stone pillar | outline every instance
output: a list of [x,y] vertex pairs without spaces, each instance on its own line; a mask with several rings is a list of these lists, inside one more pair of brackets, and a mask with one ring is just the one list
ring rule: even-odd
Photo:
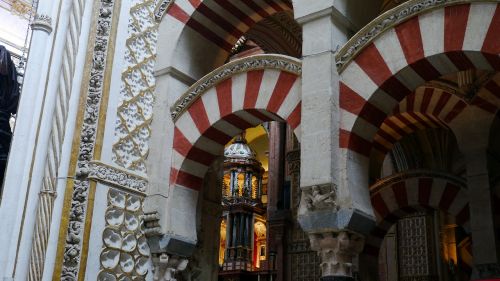
[[467,182],[469,193],[470,220],[472,235],[472,242],[474,269],[473,268],[472,280],[479,280],[487,278],[500,278],[500,258],[498,250],[499,242],[496,238],[495,230],[492,191],[490,185],[489,176],[487,168],[487,153],[485,148],[465,152],[467,167]]
[[369,199],[368,186],[356,186],[351,191],[353,184],[345,180],[346,166],[342,167],[342,158],[344,154],[339,147],[339,132],[341,123],[339,101],[339,76],[335,62],[335,56],[337,51],[357,28],[353,24],[356,20],[348,10],[350,1],[297,1],[294,10],[295,17],[303,27],[302,96],[300,185],[302,191],[298,216],[298,220],[303,230],[311,236],[312,248],[321,256],[322,280],[352,280],[351,264],[353,259],[362,249],[362,234],[368,233],[375,222]]
[[460,151],[465,155],[467,187],[469,194],[470,223],[472,235],[472,246],[473,262],[474,266],[471,280],[476,280],[496,278],[500,278],[500,264],[499,245],[495,235],[494,214],[492,202],[493,191],[490,182],[487,157],[490,129],[494,116],[487,114],[482,110],[476,107],[468,107],[454,122],[452,128],[456,135],[458,144]]
[[355,233],[344,231],[340,231],[338,232],[327,232],[314,234],[310,234],[311,249],[317,252],[322,260],[320,265],[322,273],[320,281],[354,281],[353,270],[353,261],[362,251],[364,244],[364,240],[363,236]]

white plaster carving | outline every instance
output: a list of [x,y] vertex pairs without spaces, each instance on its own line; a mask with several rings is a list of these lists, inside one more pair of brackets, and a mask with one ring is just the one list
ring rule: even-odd
[[114,0],[101,0],[98,12],[96,36],[93,48],[93,61],[90,70],[90,79],[88,87],[82,126],[80,134],[80,141],[75,173],[77,177],[74,181],[74,189],[72,194],[68,228],[66,238],[61,275],[61,280],[74,281],[78,279],[82,250],[82,246],[85,224],[85,220],[90,182],[88,176],[90,171],[89,166],[91,160],[94,152],[99,115],[99,111],[102,97],[106,61],[113,17],[112,15],[115,2]]
[[268,69],[275,69],[289,72],[294,74],[301,75],[302,69],[300,61],[294,58],[280,55],[255,55],[230,62],[206,75],[188,89],[186,93],[181,96],[171,108],[171,116],[174,121],[197,99],[202,96],[205,91],[233,75],[253,70]]
[[148,143],[151,132],[150,126],[152,119],[155,86],[154,67],[156,59],[156,49],[158,30],[158,23],[154,20],[155,0],[133,0],[131,5],[128,32],[128,37],[126,41],[125,64],[122,74],[120,96],[117,112],[115,139],[113,147],[113,160],[117,165],[130,170],[146,173],[145,160],[149,151]]
[[320,257],[321,261],[320,265],[323,277],[332,276],[336,276],[353,277],[353,258],[363,251],[364,243],[364,237],[358,234],[352,233],[345,231],[341,231],[339,232],[332,232],[313,234],[309,234],[311,249],[317,252]]
[[90,167],[89,174],[89,178],[109,184],[129,192],[135,192],[140,194],[145,195],[146,190],[148,182],[145,178],[133,174],[127,171],[96,161],[92,161],[89,166]]
[[43,14],[36,14],[31,25],[32,30],[40,30],[45,32],[49,34],[52,32],[52,19],[50,16]]

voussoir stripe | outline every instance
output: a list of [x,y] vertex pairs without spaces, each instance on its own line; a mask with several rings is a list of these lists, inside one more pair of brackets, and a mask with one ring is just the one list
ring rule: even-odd
[[280,74],[267,106],[267,110],[275,113],[278,111],[286,97],[289,93],[297,79],[297,75],[282,71]]
[[247,76],[245,92],[244,106],[242,107],[245,109],[254,108],[257,101],[257,99],[262,81],[263,80],[264,70],[258,70],[254,71],[251,71],[246,74]]

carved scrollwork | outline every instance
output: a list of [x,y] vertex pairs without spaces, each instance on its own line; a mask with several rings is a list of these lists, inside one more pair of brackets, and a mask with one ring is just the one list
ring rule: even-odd
[[139,193],[143,195],[146,191],[148,183],[147,179],[118,168],[110,166],[100,162],[94,161],[90,163],[89,168],[90,168],[88,178],[103,182],[128,191]]
[[233,61],[213,71],[202,78],[192,86],[180,98],[171,108],[171,115],[173,120],[176,121],[180,116],[194,101],[202,96],[207,90],[228,78],[236,74],[253,70],[268,69],[276,69],[292,73],[300,76],[302,69],[300,61],[292,57],[273,55],[256,55]]

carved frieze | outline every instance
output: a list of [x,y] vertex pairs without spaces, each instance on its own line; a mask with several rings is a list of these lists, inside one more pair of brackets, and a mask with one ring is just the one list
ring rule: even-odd
[[148,182],[147,179],[124,170],[96,161],[92,161],[89,166],[90,167],[89,174],[89,178],[108,184],[110,184],[118,188],[123,189],[130,192],[138,193],[142,195],[145,195],[146,190]]

